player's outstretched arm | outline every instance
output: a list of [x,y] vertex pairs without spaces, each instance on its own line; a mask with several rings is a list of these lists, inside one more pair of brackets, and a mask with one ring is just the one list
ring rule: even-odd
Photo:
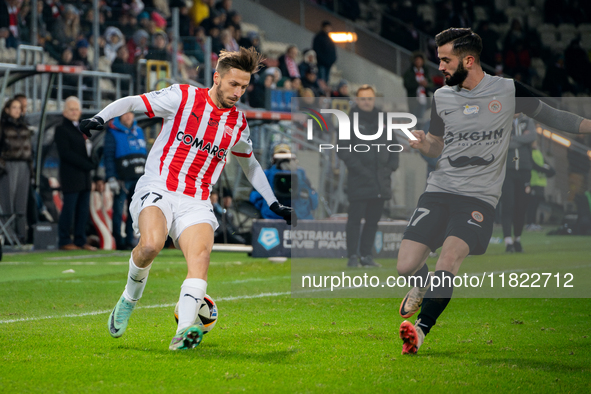
[[256,158],[252,154],[247,157],[235,156],[249,181],[253,186],[263,197],[273,212],[284,219],[288,225],[292,225],[295,227],[297,224],[297,216],[293,208],[284,206],[278,202],[263,170]]
[[89,119],[85,119],[80,122],[80,130],[86,135],[90,137],[92,130],[103,130],[105,122],[129,112],[138,111],[146,111],[146,107],[143,100],[140,96],[129,96],[117,100],[110,104],[96,115]]
[[411,133],[418,139],[414,140],[409,140],[409,144],[412,148],[417,149],[423,154],[428,157],[435,158],[441,155],[444,146],[442,137],[435,136],[431,134],[425,135],[424,131],[420,130],[416,130]]

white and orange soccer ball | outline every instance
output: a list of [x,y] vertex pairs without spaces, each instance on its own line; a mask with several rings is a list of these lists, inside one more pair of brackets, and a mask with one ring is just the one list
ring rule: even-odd
[[[202,327],[203,333],[206,334],[214,328],[218,318],[218,309],[216,304],[214,300],[210,296],[206,294],[198,312],[198,320],[200,320]],[[174,317],[178,325],[178,301],[174,311]]]

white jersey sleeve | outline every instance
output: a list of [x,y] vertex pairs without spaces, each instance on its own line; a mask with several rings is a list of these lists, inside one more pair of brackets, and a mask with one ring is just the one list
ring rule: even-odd
[[[241,133],[239,141],[231,148],[232,154],[239,157],[250,157],[253,151],[251,138],[250,137],[250,130],[248,124]],[[246,122],[246,119],[243,120]]]
[[137,96],[130,96],[119,99],[110,104],[96,115],[106,122],[129,112],[140,111],[144,112],[151,118],[155,116],[166,118],[174,116],[178,110],[182,99],[182,92],[178,85],[173,85],[165,89],[151,92]]
[[177,114],[183,98],[183,93],[178,84],[174,84],[167,88],[156,91],[154,91],[140,95],[146,107],[146,114],[150,117],[159,117],[166,118],[173,117]]

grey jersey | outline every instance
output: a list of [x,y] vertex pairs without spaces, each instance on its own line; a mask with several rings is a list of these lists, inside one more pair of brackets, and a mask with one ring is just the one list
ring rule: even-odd
[[444,147],[435,171],[431,172],[427,182],[426,192],[442,192],[474,197],[486,202],[495,207],[500,197],[505,174],[505,164],[510,141],[513,117],[516,111],[516,84],[513,80],[485,74],[480,83],[472,90],[460,89],[456,87],[445,86],[435,91],[431,117],[431,134],[443,137]]

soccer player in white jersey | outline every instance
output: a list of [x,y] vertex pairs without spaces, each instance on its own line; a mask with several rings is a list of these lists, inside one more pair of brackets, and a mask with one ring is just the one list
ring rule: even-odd
[[[551,127],[572,133],[591,133],[591,121],[570,113],[552,108],[539,100],[523,85],[513,80],[484,74],[480,62],[482,42],[478,35],[466,28],[450,28],[435,36],[440,61],[439,69],[445,76],[447,85],[435,91],[431,114],[431,126],[427,136],[422,130],[412,132],[418,140],[409,141],[411,146],[430,158],[441,156],[434,171],[429,176],[426,190],[420,198],[403,236],[398,257],[397,267],[399,275],[419,277],[417,284],[402,301],[399,312],[403,318],[408,318],[421,309],[415,324],[405,321],[400,326],[399,335],[403,342],[402,354],[416,354],[425,337],[448,304],[453,294],[453,279],[468,254],[484,254],[492,233],[495,208],[500,196],[505,173],[505,164],[510,141],[511,125],[515,113],[523,113]],[[442,247],[434,273],[430,273],[425,262],[430,252]],[[430,288],[432,276],[437,277],[439,286]]]
[[207,286],[207,275],[217,222],[209,198],[212,188],[226,163],[228,153],[234,155],[251,183],[264,198],[274,212],[286,220],[288,224],[297,224],[297,218],[291,208],[279,204],[260,165],[253,155],[249,128],[244,114],[234,106],[247,89],[252,74],[259,70],[262,56],[253,49],[240,48],[237,52],[221,51],[214,77],[214,86],[210,89],[201,89],[188,85],[173,85],[168,88],[136,96],[129,96],[113,102],[92,118],[83,120],[80,125],[81,131],[89,135],[91,130],[102,130],[106,121],[131,111],[143,111],[150,117],[163,117],[162,129],[148,156],[145,174],[139,179],[130,207],[134,228],[141,237],[129,260],[129,273],[125,289],[108,320],[109,333],[114,337],[122,336],[127,327],[131,313],[143,293],[151,265],[169,236],[182,251],[187,261],[188,273],[182,285],[179,300],[178,329],[169,346],[171,350],[194,348],[200,343],[203,335],[197,317]]

